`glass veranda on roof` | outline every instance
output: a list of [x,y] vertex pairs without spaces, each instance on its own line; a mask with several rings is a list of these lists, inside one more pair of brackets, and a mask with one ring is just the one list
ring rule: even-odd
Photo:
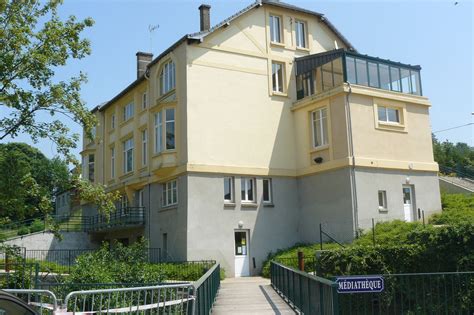
[[344,82],[403,93],[418,95],[422,95],[420,76],[421,67],[391,61],[347,51],[343,49],[339,49],[333,51],[302,57],[296,59],[297,99],[301,99],[307,96],[320,93],[331,89],[342,84]]

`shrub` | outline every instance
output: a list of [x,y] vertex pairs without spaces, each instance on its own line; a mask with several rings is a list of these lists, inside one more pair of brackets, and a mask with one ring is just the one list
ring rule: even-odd
[[17,231],[17,235],[20,236],[25,235],[30,233],[30,231],[28,227],[27,226],[24,226],[20,227]]
[[44,221],[43,221],[39,219],[35,219],[30,226],[30,233],[34,233],[36,232],[43,231],[45,226]]
[[454,194],[443,194],[441,197],[443,212],[435,214],[430,218],[429,222],[433,224],[452,224],[465,222],[469,222],[474,224],[474,195]]
[[[376,244],[381,245],[395,245],[404,244],[407,242],[407,238],[410,233],[417,230],[424,229],[423,224],[418,222],[407,222],[399,220],[393,220],[395,221],[377,223],[375,226],[375,240]],[[373,246],[373,234],[372,230],[367,230],[357,239],[351,245],[360,246]]]

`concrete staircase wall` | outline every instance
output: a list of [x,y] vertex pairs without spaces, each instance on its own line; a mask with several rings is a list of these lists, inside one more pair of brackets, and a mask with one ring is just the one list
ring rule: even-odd
[[440,188],[442,192],[451,193],[465,193],[469,194],[474,193],[474,181],[471,180],[466,178],[456,177],[443,176],[439,176],[439,178]]
[[28,250],[62,250],[66,249],[70,250],[77,249],[96,249],[101,245],[91,241],[87,232],[61,232],[63,239],[61,240],[55,238],[53,233],[49,232],[39,232],[31,234],[12,238],[5,241],[4,243],[8,245],[15,245],[20,247],[24,247]]

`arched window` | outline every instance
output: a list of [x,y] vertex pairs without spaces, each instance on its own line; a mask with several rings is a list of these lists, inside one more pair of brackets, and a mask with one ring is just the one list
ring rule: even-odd
[[168,61],[170,62],[165,63],[162,67],[160,75],[160,95],[163,95],[174,89],[175,89],[175,65],[173,61]]

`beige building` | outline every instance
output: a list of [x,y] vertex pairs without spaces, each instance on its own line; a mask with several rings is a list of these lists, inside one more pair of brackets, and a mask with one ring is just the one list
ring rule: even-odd
[[[99,119],[94,142],[84,139],[83,161],[84,177],[123,193],[123,197],[110,223],[104,224],[99,217],[92,217],[95,226],[91,231],[96,239],[118,239],[129,243],[139,236],[148,237],[151,247],[161,247],[163,257],[176,260],[219,259],[228,276],[256,275],[269,252],[301,242],[319,241],[319,224],[330,235],[341,241],[352,239],[357,231],[371,226],[373,220],[419,220],[422,210],[426,216],[441,209],[437,174],[438,166],[433,160],[429,114],[430,102],[422,93],[419,67],[361,55],[352,46],[323,15],[277,1],[264,0],[255,2],[216,26],[210,27],[210,6],[200,5],[201,31],[183,37],[156,58],[146,53],[137,53],[137,78],[117,96],[93,110]],[[85,213],[94,216],[96,212],[94,205],[84,205]]]

